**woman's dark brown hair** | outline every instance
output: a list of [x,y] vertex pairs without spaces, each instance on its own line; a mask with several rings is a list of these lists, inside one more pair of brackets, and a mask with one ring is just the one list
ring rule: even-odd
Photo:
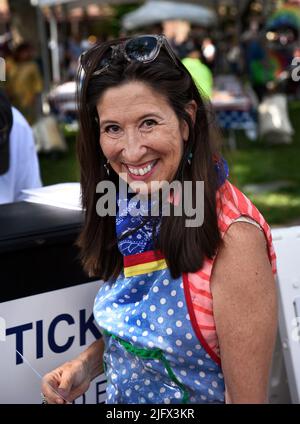
[[[96,214],[96,203],[100,196],[96,192],[96,186],[100,181],[110,179],[118,186],[118,175],[111,169],[108,177],[104,166],[106,160],[99,143],[100,138],[98,124],[96,106],[106,89],[133,81],[143,82],[165,97],[179,119],[186,121],[189,127],[189,137],[176,175],[174,180],[185,181],[193,181],[193,198],[195,199],[195,181],[204,181],[204,224],[199,227],[185,227],[187,217],[183,212],[183,216],[162,216],[159,238],[155,242],[155,247],[163,252],[172,276],[177,279],[182,272],[195,272],[201,268],[205,257],[212,258],[221,242],[217,219],[216,203],[217,179],[214,163],[217,152],[212,142],[212,121],[209,117],[210,113],[190,75],[179,61],[177,68],[163,47],[156,59],[150,63],[128,62],[121,53],[113,59],[107,69],[99,75],[93,75],[107,51],[109,45],[115,44],[115,40],[94,48],[88,55],[88,66],[83,70],[81,66],[78,73],[78,100],[80,127],[77,148],[81,171],[82,204],[86,211],[84,227],[77,242],[81,250],[81,257],[85,270],[91,275],[107,280],[118,276],[123,266],[121,254],[118,249],[115,227],[115,217],[109,216],[101,217]],[[184,107],[192,100],[196,101],[198,107],[194,124]],[[191,165],[187,160],[191,151],[193,155]]]

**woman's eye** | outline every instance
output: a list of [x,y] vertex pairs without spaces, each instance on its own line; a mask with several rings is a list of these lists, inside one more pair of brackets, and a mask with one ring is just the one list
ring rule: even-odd
[[105,128],[105,132],[111,134],[118,134],[120,130],[120,127],[117,125],[110,125],[106,127]]
[[147,128],[151,128],[156,125],[157,122],[155,120],[151,119],[148,119],[143,122],[143,127]]

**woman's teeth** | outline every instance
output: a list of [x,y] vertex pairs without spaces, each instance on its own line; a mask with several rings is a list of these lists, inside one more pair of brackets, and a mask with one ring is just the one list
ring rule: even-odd
[[139,175],[142,176],[146,174],[151,171],[151,170],[154,166],[156,163],[156,161],[153,161],[153,162],[147,165],[146,167],[142,168],[130,168],[128,165],[129,172],[135,175]]

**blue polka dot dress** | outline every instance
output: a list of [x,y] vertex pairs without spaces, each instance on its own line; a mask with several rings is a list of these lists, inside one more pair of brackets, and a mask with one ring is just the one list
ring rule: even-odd
[[220,367],[206,352],[194,333],[186,305],[182,279],[172,279],[169,270],[165,269],[126,278],[123,272],[114,283],[107,282],[100,289],[95,301],[94,314],[97,321],[102,330],[105,340],[104,361],[107,379],[107,403],[153,403],[157,404],[192,403],[224,403],[224,381]]

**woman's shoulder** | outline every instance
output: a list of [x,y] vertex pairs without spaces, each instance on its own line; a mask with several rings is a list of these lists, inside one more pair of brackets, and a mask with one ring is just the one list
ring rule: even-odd
[[276,273],[276,257],[272,241],[271,229],[264,217],[248,197],[228,180],[220,187],[217,193],[217,211],[219,228],[223,239],[234,253],[238,254],[239,250],[244,248],[244,245],[249,247],[251,243],[259,248],[260,244],[265,251],[267,247],[269,259],[272,265],[273,272]]
[[224,245],[226,249],[230,250],[231,255],[234,256],[237,254],[241,255],[245,252],[248,259],[251,263],[251,255],[256,255],[260,252],[266,250],[266,239],[263,231],[261,231],[256,225],[251,225],[247,222],[239,221],[234,221],[233,224],[235,225],[230,225],[226,233],[223,238]]
[[241,217],[247,217],[259,224],[267,234],[269,231],[269,227],[265,219],[256,207],[248,197],[227,179],[222,186],[218,189],[216,197],[217,213],[221,232],[225,233],[232,222]]

